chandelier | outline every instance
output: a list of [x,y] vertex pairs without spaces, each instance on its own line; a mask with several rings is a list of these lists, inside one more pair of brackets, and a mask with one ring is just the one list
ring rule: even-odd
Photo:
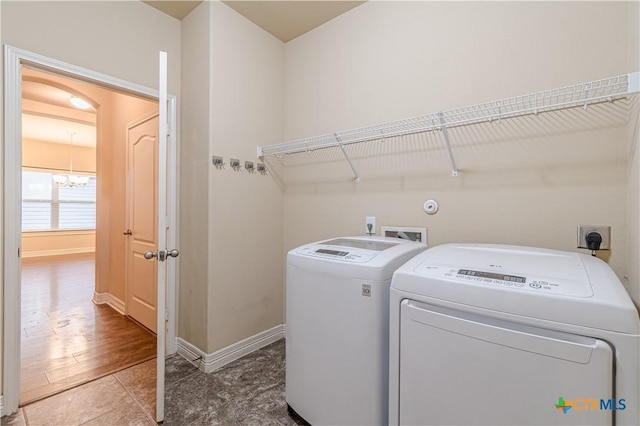
[[57,174],[53,175],[53,179],[56,184],[61,187],[73,187],[86,186],[89,180],[89,176],[75,175],[73,173],[73,137],[75,134],[75,132],[70,132],[70,159],[69,174]]

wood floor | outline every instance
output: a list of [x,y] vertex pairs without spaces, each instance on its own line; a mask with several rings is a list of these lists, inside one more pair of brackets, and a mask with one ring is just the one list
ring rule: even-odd
[[156,351],[156,339],[154,335],[127,317],[121,315],[107,305],[96,305],[92,302],[95,271],[93,254],[73,255],[22,259],[21,385],[20,400],[21,406],[123,369],[155,357]]

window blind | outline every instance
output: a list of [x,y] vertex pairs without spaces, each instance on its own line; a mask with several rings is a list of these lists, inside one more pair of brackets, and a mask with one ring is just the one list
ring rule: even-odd
[[54,172],[22,170],[22,231],[33,231],[83,229],[95,229],[96,203],[96,177],[91,175],[87,186],[67,187],[62,187],[55,184],[53,180]]

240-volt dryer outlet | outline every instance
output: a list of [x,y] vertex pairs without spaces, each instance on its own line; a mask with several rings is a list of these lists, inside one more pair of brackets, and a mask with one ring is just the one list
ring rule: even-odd
[[578,240],[577,243],[577,247],[580,248],[588,249],[587,242],[587,235],[593,232],[597,232],[602,238],[600,245],[600,250],[610,250],[611,246],[611,226],[595,225],[579,225],[577,235]]

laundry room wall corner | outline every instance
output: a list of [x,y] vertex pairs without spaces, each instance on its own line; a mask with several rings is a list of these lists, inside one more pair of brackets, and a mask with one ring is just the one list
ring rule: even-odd
[[[281,325],[283,321],[282,192],[268,170],[265,174],[244,169],[244,161],[256,162],[255,143],[274,143],[282,138],[283,44],[221,2],[203,2],[182,21],[182,103],[183,113],[181,149],[181,239],[189,242],[182,253],[187,254],[180,266],[180,308],[179,337],[205,353],[213,354]],[[224,166],[214,167],[211,159],[214,155],[223,157]],[[235,169],[229,165],[230,158],[239,158],[242,167]]]
[[[268,33],[221,2],[211,2],[211,113],[209,149],[209,263],[210,267],[208,305],[208,352],[213,352],[282,324],[284,308],[283,303],[284,259],[282,251],[283,243],[283,210],[282,193],[271,170],[261,173],[244,169],[245,160],[256,163],[256,145],[274,143],[282,139],[283,113],[284,43]],[[222,156],[227,164],[222,170],[213,167],[210,160],[212,155]],[[234,170],[227,163],[232,157],[241,159],[241,170]]]
[[179,309],[178,336],[206,353],[207,349],[207,296],[209,289],[209,268],[208,264],[209,252],[209,176],[209,117],[211,113],[209,99],[206,95],[210,90],[209,76],[210,70],[210,31],[209,14],[210,2],[203,2],[186,17],[182,21],[181,33],[182,53],[181,63],[183,80],[181,89],[182,97],[182,110],[180,156],[181,161],[180,182],[180,235],[181,247],[178,296]]

